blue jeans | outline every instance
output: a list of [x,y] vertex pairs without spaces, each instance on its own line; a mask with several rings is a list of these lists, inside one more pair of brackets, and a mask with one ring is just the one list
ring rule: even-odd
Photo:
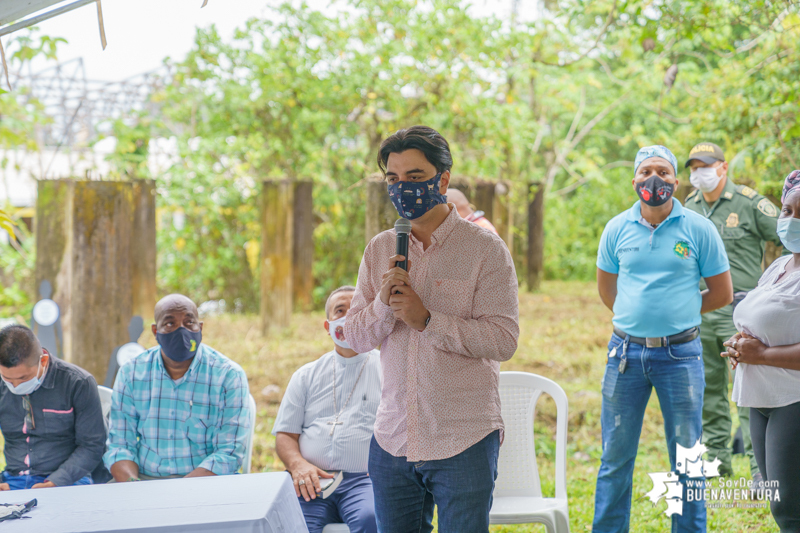
[[[12,476],[3,471],[2,474],[2,482],[9,484],[10,490],[19,490],[30,489],[33,485],[44,482],[47,478],[44,476],[30,475]],[[86,485],[93,484],[92,481],[91,476],[87,475],[73,484],[76,485]]]
[[320,533],[326,524],[339,523],[344,523],[348,525],[351,533],[377,533],[377,528],[376,524],[372,483],[368,474],[344,473],[344,478],[332,495],[325,499],[318,495],[316,499],[307,502],[300,496],[299,501],[308,529],[310,533]]
[[[601,415],[603,454],[596,487],[594,522],[592,532],[629,532],[632,491],[632,479],[645,410],[653,387],[656,391],[663,415],[671,471],[676,471],[676,444],[690,449],[701,438],[703,394],[705,383],[701,342],[699,338],[689,342],[657,348],[647,348],[639,344],[627,343],[627,368],[623,374],[618,370],[625,340],[614,334],[608,346],[609,356],[616,347],[616,356],[608,358],[602,385],[602,410]],[[706,532],[705,501],[686,502],[686,485],[684,482],[682,515],[672,514],[672,532]],[[641,491],[641,497],[653,487],[648,486]],[[682,482],[689,478],[681,474],[678,479]],[[659,501],[660,509],[665,502]]]
[[383,533],[431,533],[434,505],[438,506],[438,532],[443,533],[487,533],[499,452],[499,431],[494,431],[477,443],[466,450],[450,458],[412,463],[404,457],[396,457],[383,450],[373,436],[370,444],[369,461],[369,472],[373,485],[378,532]]

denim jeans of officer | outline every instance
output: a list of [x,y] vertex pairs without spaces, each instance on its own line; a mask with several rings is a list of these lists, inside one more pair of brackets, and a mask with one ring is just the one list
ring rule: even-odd
[[[685,343],[656,348],[648,348],[639,344],[627,343],[627,366],[624,374],[618,370],[625,340],[614,334],[608,346],[609,354],[602,385],[602,408],[601,417],[603,454],[597,481],[593,533],[628,532],[633,491],[632,479],[645,410],[653,388],[655,388],[663,415],[668,454],[663,454],[663,460],[657,462],[660,471],[676,471],[676,444],[690,449],[701,438],[703,394],[705,384],[701,342],[699,338]],[[680,473],[679,480],[683,485],[682,515],[672,514],[672,532],[706,532],[705,501],[686,501],[686,476]],[[653,488],[649,480],[646,487],[637,487],[636,498],[641,498]],[[665,508],[665,501],[658,502],[659,509]],[[691,481],[702,483],[703,478],[695,478]]]
[[[12,476],[3,471],[2,474],[2,483],[9,483],[10,490],[20,490],[29,489],[36,484],[42,483],[46,480],[45,476],[30,475]],[[91,477],[87,475],[74,483],[75,486],[80,485],[86,485],[93,484]]]
[[375,511],[379,533],[431,533],[435,503],[437,510],[439,533],[487,533],[500,445],[499,431],[494,431],[473,446],[451,458],[430,461],[410,462],[404,457],[396,457],[383,450],[373,436],[370,444],[369,461],[369,474],[373,484]]

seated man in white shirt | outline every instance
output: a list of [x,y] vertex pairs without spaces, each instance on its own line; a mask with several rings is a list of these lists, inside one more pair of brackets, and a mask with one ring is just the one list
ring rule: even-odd
[[[272,432],[276,437],[276,451],[290,473],[310,533],[320,533],[328,523],[346,523],[352,533],[377,533],[372,484],[367,472],[369,447],[381,394],[380,361],[377,349],[361,355],[350,349],[344,337],[344,323],[355,291],[355,287],[345,286],[334,290],[327,299],[325,329],[335,344],[333,350],[296,371],[286,389]],[[343,479],[337,489],[325,499],[320,493],[320,481],[334,477],[326,471],[343,471]]]

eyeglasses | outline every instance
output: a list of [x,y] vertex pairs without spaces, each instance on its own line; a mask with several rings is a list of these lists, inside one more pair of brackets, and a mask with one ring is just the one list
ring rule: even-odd
[[29,396],[25,395],[22,398],[23,407],[26,409],[25,421],[26,425],[29,424],[31,428],[35,430],[35,422],[32,407],[30,401]]

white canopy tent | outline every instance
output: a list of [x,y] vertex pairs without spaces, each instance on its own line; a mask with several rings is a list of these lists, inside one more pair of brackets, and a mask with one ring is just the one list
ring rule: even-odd
[[[96,3],[102,43],[104,48],[106,44],[103,27],[101,0],[77,0],[66,3],[62,0],[0,0],[0,36],[28,27],[91,3]],[[64,4],[48,11],[47,9],[58,4]],[[33,14],[36,14],[28,18],[23,18]]]
[[[0,37],[34,25],[49,19],[92,3],[96,3],[99,28],[102,46],[104,50],[107,45],[103,22],[101,0],[78,0],[67,3],[57,0],[0,0]],[[0,58],[8,87],[11,90],[4,48],[0,39]],[[64,4],[53,9],[44,11],[57,4]],[[13,22],[21,18],[18,22]]]
[[[0,0],[0,37],[31,26],[92,3],[96,4],[100,39],[104,50],[107,44],[104,28],[101,0],[75,0],[71,1],[59,0]],[[10,88],[4,50],[0,39],[0,56],[7,83]],[[201,7],[205,7],[209,0],[203,0]]]

